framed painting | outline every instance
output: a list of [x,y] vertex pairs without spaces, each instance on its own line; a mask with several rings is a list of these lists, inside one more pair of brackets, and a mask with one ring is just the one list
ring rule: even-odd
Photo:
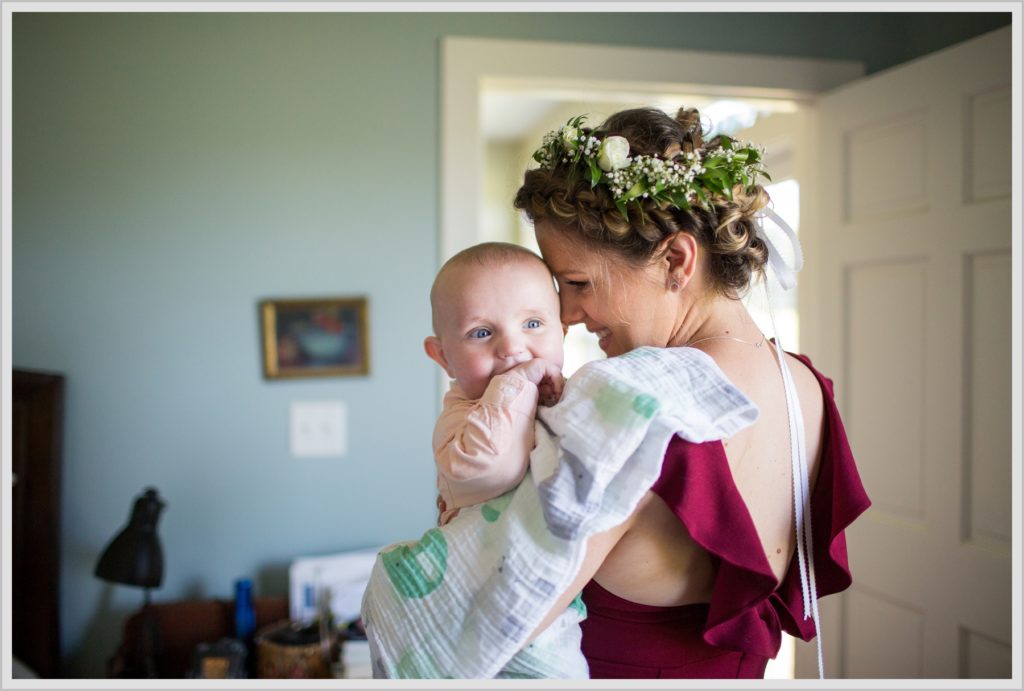
[[288,299],[270,299],[260,302],[264,376],[269,379],[286,378],[367,375],[369,371],[367,300],[363,297],[350,298]]

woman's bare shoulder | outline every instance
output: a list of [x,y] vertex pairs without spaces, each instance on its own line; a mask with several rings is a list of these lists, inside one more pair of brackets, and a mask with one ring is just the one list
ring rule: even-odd
[[800,359],[787,353],[787,362],[800,398],[800,403],[806,421],[818,420],[823,414],[824,408],[824,393],[816,374]]

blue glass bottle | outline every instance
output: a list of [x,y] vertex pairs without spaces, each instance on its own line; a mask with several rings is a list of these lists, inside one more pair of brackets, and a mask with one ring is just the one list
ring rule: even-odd
[[251,579],[243,578],[235,581],[235,637],[244,644],[246,651],[246,667],[251,669],[254,655],[253,644],[253,638],[256,622]]

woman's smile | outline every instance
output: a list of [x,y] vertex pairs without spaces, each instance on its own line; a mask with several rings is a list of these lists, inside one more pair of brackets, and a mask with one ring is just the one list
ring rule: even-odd
[[611,330],[607,328],[602,328],[592,329],[588,327],[588,331],[595,334],[598,338],[598,344],[602,351],[608,355],[608,347],[611,340]]

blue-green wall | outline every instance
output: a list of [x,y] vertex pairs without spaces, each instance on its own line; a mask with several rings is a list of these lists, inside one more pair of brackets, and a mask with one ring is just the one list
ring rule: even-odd
[[[862,60],[871,73],[1008,23],[1008,15],[816,14],[15,14],[13,25],[13,364],[67,375],[62,526],[62,647],[68,676],[100,676],[119,639],[122,618],[140,604],[140,592],[99,582],[91,573],[100,550],[126,518],[133,496],[149,484],[157,486],[169,505],[160,525],[168,570],[155,600],[228,596],[235,577],[254,576],[258,595],[286,593],[288,563],[296,556],[374,545],[419,535],[435,517],[430,437],[438,399],[435,367],[420,351],[430,324],[426,297],[438,256],[439,38],[450,35],[535,39]],[[267,382],[261,377],[257,303],[262,297],[369,295],[373,372],[366,378]],[[286,434],[290,401],[341,398],[349,407],[350,449],[343,461],[290,459]]]

